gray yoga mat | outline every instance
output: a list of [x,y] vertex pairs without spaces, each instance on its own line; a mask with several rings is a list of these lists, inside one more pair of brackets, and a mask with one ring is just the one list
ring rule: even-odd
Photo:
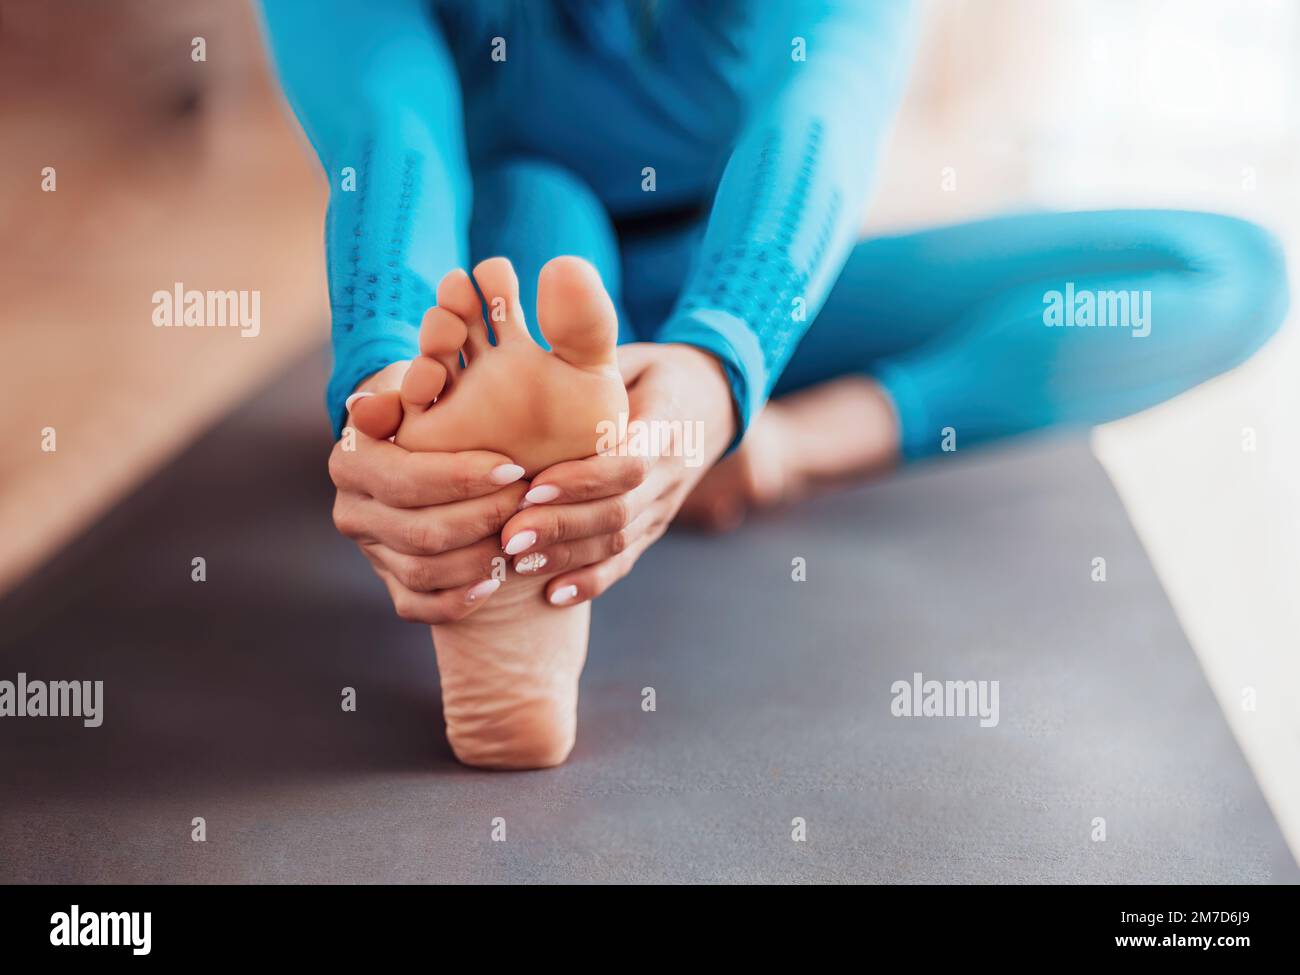
[[[54,718],[0,718],[0,881],[239,881],[1226,882],[1295,881],[1299,874],[1110,484],[1080,440],[946,458],[894,478],[761,519],[726,539],[671,535],[643,558],[637,571],[597,604],[576,750],[566,767],[537,773],[483,773],[458,766],[445,742],[428,630],[396,621],[371,569],[331,527],[319,358],[312,358],[213,430],[0,605],[0,678],[104,680],[104,725]],[[922,679],[998,681],[998,724],[967,717],[894,717],[892,684]],[[190,581],[193,557],[207,559],[207,582]],[[358,711],[340,710],[343,687],[356,688]],[[1107,581],[1090,579],[1096,556],[1107,559]],[[192,841],[193,818],[204,817],[207,842]],[[806,582],[792,580],[793,559],[806,559]],[[654,688],[655,711],[643,710],[643,688]]]

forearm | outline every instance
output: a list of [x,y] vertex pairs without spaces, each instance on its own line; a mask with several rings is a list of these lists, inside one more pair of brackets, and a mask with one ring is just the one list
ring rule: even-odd
[[327,403],[336,431],[345,419],[344,401],[363,378],[416,353],[418,328],[423,313],[434,301],[434,285],[443,272],[464,264],[471,195],[463,144],[459,88],[450,55],[424,4],[410,0],[392,0],[363,9],[349,4],[309,4],[291,0],[268,0],[264,5],[266,28],[286,94],[319,158],[331,188],[325,231],[335,365],[327,392]]
[[[331,190],[325,233],[332,319],[333,369],[326,400],[336,428],[342,420],[342,403],[362,379],[396,361],[413,357],[418,351],[418,329],[423,313],[435,302],[436,281],[448,270],[465,264],[469,190],[439,147],[435,127],[418,114],[403,114],[400,108],[375,109],[362,118],[342,158],[356,159],[357,185],[355,191],[340,189],[338,175]],[[336,175],[342,166],[330,167]]]
[[894,4],[843,15],[846,20],[813,11],[820,19],[802,26],[798,15],[770,27],[768,43],[777,44],[786,35],[806,30],[807,62],[792,62],[778,85],[759,100],[728,162],[718,189],[701,251],[672,316],[656,336],[658,341],[691,343],[718,356],[728,376],[742,431],[766,399],[797,344],[820,309],[855,242],[876,162],[905,77],[912,25],[906,7]]

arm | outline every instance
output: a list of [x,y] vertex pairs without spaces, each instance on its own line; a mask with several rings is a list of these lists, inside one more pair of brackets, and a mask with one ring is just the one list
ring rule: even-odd
[[422,0],[392,0],[366,5],[330,0],[263,0],[264,26],[285,93],[319,158],[331,188],[325,229],[335,363],[325,399],[337,434],[346,418],[345,401],[362,379],[418,353],[417,336],[421,316],[434,301],[434,286],[443,273],[464,263],[471,194],[464,146],[459,85],[444,39]]
[[[359,384],[372,393],[396,388],[418,346],[418,326],[442,274],[464,263],[471,199],[462,133],[459,86],[445,45],[422,0],[392,0],[366,5],[335,0],[263,0],[264,25],[285,91],[321,162],[331,187],[326,234],[335,360],[326,400],[337,434],[347,418],[346,399]],[[435,624],[464,617],[483,603],[468,596],[493,574],[500,549],[494,534],[517,507],[526,486],[518,482],[524,472],[504,456],[488,452],[410,453],[390,442],[357,434],[352,446],[340,439],[330,457],[330,475],[337,488],[333,519],[340,532],[356,542],[386,586],[400,617]]]
[[[656,341],[695,345],[715,355],[725,369],[737,412],[740,436],[767,398],[798,342],[821,308],[857,238],[874,168],[909,67],[915,18],[909,4],[895,0],[830,3],[755,4],[759,12],[741,44],[772,50],[771,83],[756,90],[747,122],[721,179],[700,253],[672,315],[656,335]],[[793,59],[795,38],[804,38],[806,61]]]

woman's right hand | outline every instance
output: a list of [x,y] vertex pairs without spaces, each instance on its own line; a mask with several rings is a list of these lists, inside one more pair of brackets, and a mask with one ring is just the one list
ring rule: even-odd
[[[506,566],[498,536],[502,527],[517,510],[528,484],[521,480],[525,472],[507,457],[487,450],[455,453],[410,452],[387,440],[372,438],[354,428],[334,445],[328,468],[337,492],[333,513],[336,529],[357,543],[387,588],[398,616],[405,620],[433,624],[459,620],[484,603],[499,586]],[[407,363],[395,363],[358,386],[358,392],[380,393],[398,388]]]

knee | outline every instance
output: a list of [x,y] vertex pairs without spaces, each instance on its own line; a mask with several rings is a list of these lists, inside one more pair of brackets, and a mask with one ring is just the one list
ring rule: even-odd
[[1217,371],[1223,371],[1244,362],[1274,335],[1284,320],[1289,304],[1289,293],[1284,252],[1280,243],[1267,229],[1243,219],[1208,213],[1198,215],[1198,226],[1191,271],[1206,284],[1204,311],[1210,335],[1206,337],[1214,357]]

